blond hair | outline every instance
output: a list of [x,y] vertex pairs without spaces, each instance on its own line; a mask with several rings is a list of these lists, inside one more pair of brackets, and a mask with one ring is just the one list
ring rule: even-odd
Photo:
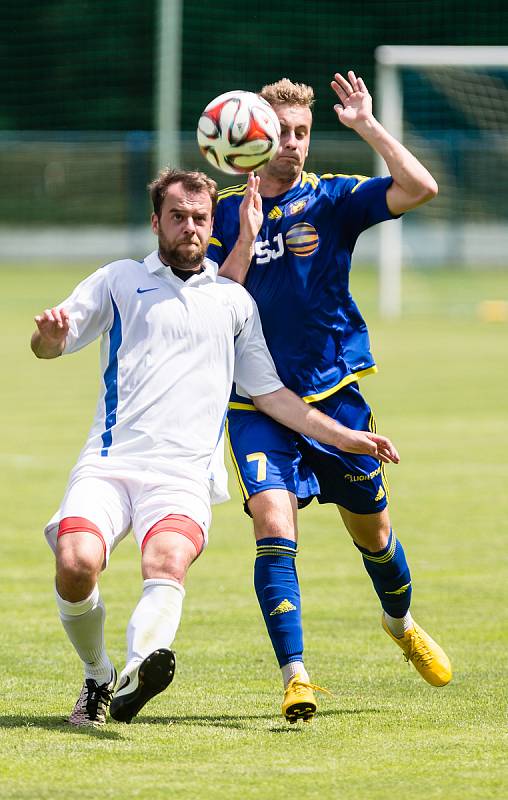
[[274,83],[263,86],[259,93],[270,105],[275,106],[283,104],[295,105],[305,107],[311,109],[314,102],[314,93],[313,88],[302,83],[294,83],[287,78],[284,78]]

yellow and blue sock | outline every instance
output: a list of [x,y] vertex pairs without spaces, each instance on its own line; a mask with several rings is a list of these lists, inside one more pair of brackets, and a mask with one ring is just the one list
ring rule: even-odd
[[371,579],[384,611],[392,617],[403,618],[408,612],[412,594],[410,572],[402,545],[391,530],[388,542],[385,548],[377,552],[371,552],[364,548],[356,545],[362,554],[364,565]]
[[293,661],[303,661],[303,636],[299,585],[295,562],[297,547],[296,543],[288,539],[280,537],[268,537],[258,541],[254,572],[254,584],[259,603],[278,662],[281,667]]

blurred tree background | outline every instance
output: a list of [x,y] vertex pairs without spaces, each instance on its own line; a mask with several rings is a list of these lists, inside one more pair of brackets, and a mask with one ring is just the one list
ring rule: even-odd
[[[161,2],[169,9],[181,7],[181,70],[179,110],[179,167],[209,169],[221,187],[232,183],[231,178],[208,168],[197,148],[195,131],[200,112],[215,95],[233,89],[257,90],[283,76],[312,85],[316,93],[313,136],[308,169],[372,174],[376,168],[371,150],[353,134],[337,123],[330,81],[335,71],[353,70],[363,76],[375,99],[375,49],[380,45],[508,45],[508,5],[505,0],[358,0],[354,4],[343,0],[269,0],[252,0],[247,4],[226,0],[204,3],[200,0],[43,0],[3,3],[0,41],[1,80],[0,85],[0,259],[22,257],[30,244],[35,255],[42,249],[53,254],[66,226],[70,232],[88,226],[145,227],[149,206],[145,187],[157,167],[157,116]],[[477,138],[481,77],[469,99],[468,73],[456,76],[456,83],[443,93],[438,78],[415,72],[405,82],[407,121],[415,136],[411,146],[435,172],[444,190],[426,212],[438,220],[460,208],[468,215],[468,196],[474,197],[474,214],[491,214],[507,206],[508,187],[500,176],[507,157],[504,131],[487,131],[489,138]],[[508,108],[506,75],[497,87],[495,74],[490,85],[499,109]],[[132,239],[119,245],[107,232],[112,250],[131,251]],[[468,187],[476,187],[479,171],[485,185],[480,194]],[[75,250],[68,243],[61,248],[62,258]],[[33,228],[30,239],[22,234],[26,224]],[[44,230],[59,225],[58,237]],[[456,252],[452,231],[447,248]],[[462,96],[456,97],[456,85],[461,86]],[[87,253],[82,241],[75,248]],[[104,251],[104,240],[96,248]]]
[[[358,0],[354,3],[331,0],[281,0],[277,3],[259,0],[244,4],[229,0],[204,3],[200,0],[184,0],[182,7],[182,89],[181,130],[193,132],[200,111],[213,96],[235,87],[256,91],[264,84],[283,76],[312,85],[316,89],[315,130],[333,131],[337,128],[334,115],[329,112],[334,97],[327,88],[334,71],[355,68],[372,87],[375,49],[380,44],[508,45],[508,4],[503,0],[394,0]],[[0,85],[0,130],[106,131],[153,130],[155,123],[154,79],[156,70],[156,37],[159,7],[157,0],[108,0],[107,4],[89,0],[26,0],[19,4],[3,2],[0,53],[3,79]]]

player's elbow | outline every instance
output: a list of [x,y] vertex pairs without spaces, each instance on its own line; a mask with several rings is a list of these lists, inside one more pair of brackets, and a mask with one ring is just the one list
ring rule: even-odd
[[419,200],[419,204],[425,203],[435,198],[438,194],[439,188],[437,183],[435,179],[430,175],[422,184],[420,196]]

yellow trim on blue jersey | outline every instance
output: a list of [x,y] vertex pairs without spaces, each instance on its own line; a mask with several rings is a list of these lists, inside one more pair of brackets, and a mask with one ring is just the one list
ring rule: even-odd
[[329,173],[325,173],[320,176],[320,178],[325,179],[331,179],[336,177],[349,178],[353,178],[357,180],[357,183],[351,191],[351,194],[355,192],[364,181],[370,180],[370,176],[358,175],[357,174],[351,175],[344,174],[340,173],[334,174]]
[[245,181],[244,183],[229,186],[218,190],[218,195],[220,196],[225,193],[230,191],[237,190],[245,189],[246,185]]
[[354,176],[358,178],[358,182],[355,187],[351,190],[351,194],[355,193],[358,188],[365,182],[369,180],[370,178],[368,177]]
[[[346,376],[335,386],[321,393],[302,397],[305,403],[310,403],[324,399],[335,393],[351,383],[356,382],[363,377],[367,375],[376,373],[379,369],[374,365],[368,368]],[[228,405],[229,409],[236,410],[240,410],[257,411],[257,408],[252,403],[231,401]]]
[[223,246],[221,242],[216,238],[214,237],[210,237],[209,242],[209,244],[212,244],[221,247]]
[[228,421],[226,418],[225,428],[231,457],[240,491],[242,495],[245,503],[249,498],[249,494],[243,482],[239,467],[232,448],[230,439],[229,430],[229,426]]
[[303,170],[300,184],[300,188],[302,188],[308,183],[310,183],[313,189],[316,189],[318,184],[319,180],[318,176],[314,173],[308,173]]
[[218,203],[222,200],[233,195],[241,196],[245,194],[246,188],[246,184],[240,186],[235,186],[225,189],[218,193],[218,197],[217,201]]
[[305,402],[310,403],[327,398],[333,394],[351,383],[355,382],[368,374],[376,373],[379,369],[374,365],[368,368],[346,376],[335,386],[323,392],[312,395],[306,396],[302,398]]
[[322,179],[332,179],[336,177],[349,178],[354,178],[359,181],[362,182],[366,180],[369,180],[371,176],[367,176],[356,174],[332,173],[325,173],[319,176]]

